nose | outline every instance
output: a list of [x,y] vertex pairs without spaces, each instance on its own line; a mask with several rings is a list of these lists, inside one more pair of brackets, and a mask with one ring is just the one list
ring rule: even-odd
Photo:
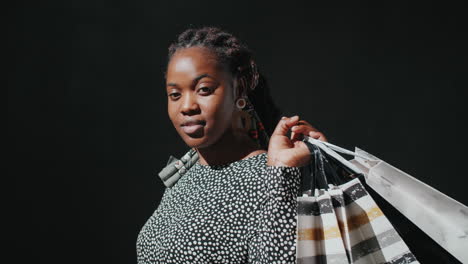
[[200,108],[198,103],[196,99],[196,95],[193,95],[192,93],[188,93],[184,96],[181,108],[181,113],[184,115],[192,115],[199,114],[200,112]]

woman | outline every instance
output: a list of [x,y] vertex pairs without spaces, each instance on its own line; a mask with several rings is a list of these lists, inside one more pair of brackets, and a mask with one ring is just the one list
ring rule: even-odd
[[[326,141],[324,136],[305,121],[300,121],[298,116],[280,118],[280,113],[273,103],[265,80],[258,72],[249,49],[234,36],[217,28],[207,27],[198,29],[189,29],[179,35],[178,40],[170,46],[166,78],[166,89],[168,96],[168,114],[175,128],[185,142],[198,156],[198,161],[181,177],[166,189],[158,208],[142,228],[137,241],[138,263],[295,263],[296,215],[296,202],[300,181],[300,168],[310,161],[310,153],[307,147],[300,139],[303,134]],[[291,129],[291,136],[286,136]]]

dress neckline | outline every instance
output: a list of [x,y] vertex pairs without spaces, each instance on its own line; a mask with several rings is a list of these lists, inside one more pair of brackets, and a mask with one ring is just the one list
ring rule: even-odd
[[263,152],[263,153],[258,154],[248,157],[247,158],[231,162],[222,164],[210,165],[204,165],[197,161],[196,166],[206,169],[214,169],[218,170],[224,168],[239,166],[244,166],[248,164],[248,163],[252,163],[261,159],[265,156],[265,160],[267,156],[267,152]]

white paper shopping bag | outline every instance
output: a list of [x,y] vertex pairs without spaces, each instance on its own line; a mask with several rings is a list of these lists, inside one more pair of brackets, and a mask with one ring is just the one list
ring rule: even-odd
[[351,162],[359,168],[365,175],[366,183],[375,191],[407,218],[417,226],[436,242],[456,258],[463,263],[468,263],[468,207],[440,192],[430,186],[357,147],[355,151],[357,155]]

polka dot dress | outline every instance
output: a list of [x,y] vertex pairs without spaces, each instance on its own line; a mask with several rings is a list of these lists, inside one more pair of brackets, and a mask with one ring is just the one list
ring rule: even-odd
[[296,199],[300,185],[300,171],[298,167],[274,167],[266,165],[267,154],[263,153],[246,159],[223,165],[210,166],[197,163],[170,188],[166,189],[159,206],[140,231],[137,241],[138,263],[273,263],[295,263],[297,206]]

